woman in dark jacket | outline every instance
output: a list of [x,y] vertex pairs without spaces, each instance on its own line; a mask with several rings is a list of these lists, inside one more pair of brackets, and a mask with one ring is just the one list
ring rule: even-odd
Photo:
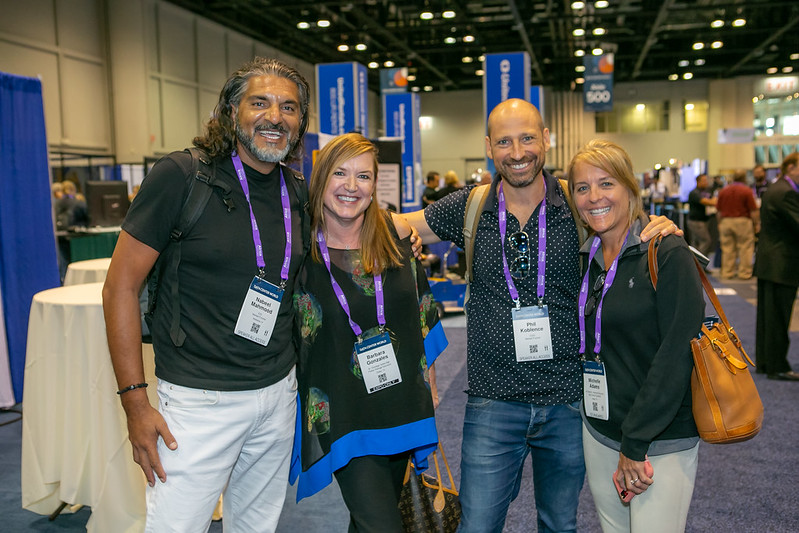
[[655,291],[649,276],[646,245],[638,236],[648,220],[643,215],[638,185],[628,154],[620,147],[608,141],[594,140],[577,153],[569,166],[569,185],[579,214],[593,232],[581,251],[588,258],[580,295],[579,317],[584,368],[584,451],[589,484],[604,532],[684,532],[697,466],[698,436],[691,411],[690,376],[693,366],[690,341],[700,329],[704,310],[703,292],[690,250],[682,238],[671,235],[662,240],[657,254],[659,282]]

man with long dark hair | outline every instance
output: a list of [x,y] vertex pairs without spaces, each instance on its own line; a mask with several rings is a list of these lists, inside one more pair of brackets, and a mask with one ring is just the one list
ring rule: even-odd
[[[147,176],[124,221],[103,292],[108,341],[135,460],[148,478],[146,531],[207,531],[218,495],[224,491],[225,531],[275,531],[284,499],[296,416],[295,350],[292,341],[292,295],[294,280],[308,241],[302,210],[308,194],[301,177],[283,164],[299,157],[308,121],[309,86],[299,72],[278,60],[256,58],[228,78],[204,135],[193,140],[212,169],[213,191],[197,221],[185,236],[174,236],[190,188],[209,186],[192,180],[192,154],[177,151],[161,159]],[[151,326],[160,408],[154,409],[147,399],[141,347],[138,293],[159,257],[159,289]]]

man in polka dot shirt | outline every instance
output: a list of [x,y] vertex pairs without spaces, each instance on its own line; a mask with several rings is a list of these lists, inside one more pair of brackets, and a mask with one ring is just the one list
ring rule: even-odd
[[[499,104],[489,116],[486,150],[497,170],[480,217],[475,243],[473,274],[467,306],[467,337],[468,395],[463,432],[460,497],[462,508],[461,532],[501,532],[510,502],[518,495],[524,462],[529,453],[532,457],[539,532],[576,532],[576,511],[585,473],[582,447],[580,405],[582,388],[577,312],[580,278],[578,235],[572,214],[558,180],[544,170],[546,152],[550,149],[550,136],[537,109],[527,101],[512,99]],[[470,186],[406,217],[426,243],[447,239],[464,248],[463,224]],[[641,234],[645,239],[674,224],[662,216]]]

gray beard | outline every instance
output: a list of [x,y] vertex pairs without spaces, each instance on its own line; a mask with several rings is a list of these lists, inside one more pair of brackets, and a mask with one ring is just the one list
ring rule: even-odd
[[267,148],[262,148],[257,145],[254,140],[255,132],[251,135],[246,132],[242,129],[237,119],[235,128],[238,141],[259,161],[273,163],[280,163],[286,158],[293,147],[293,140],[289,132],[287,142],[285,149],[280,150]]

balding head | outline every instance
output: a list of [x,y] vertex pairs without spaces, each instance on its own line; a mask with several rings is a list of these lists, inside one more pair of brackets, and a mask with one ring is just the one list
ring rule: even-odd
[[529,121],[530,125],[540,131],[544,129],[543,120],[537,108],[530,103],[521,99],[514,98],[502,102],[495,107],[489,115],[487,127],[487,132],[489,139],[496,124],[505,122],[512,118],[518,119],[523,118]]

